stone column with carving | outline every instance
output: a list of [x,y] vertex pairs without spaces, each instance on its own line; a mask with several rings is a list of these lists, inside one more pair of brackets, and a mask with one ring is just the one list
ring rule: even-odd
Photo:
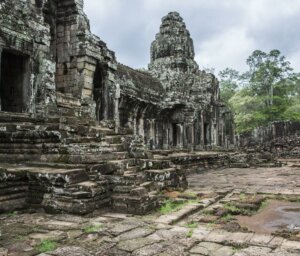
[[114,112],[115,128],[115,132],[118,133],[119,131],[120,125],[120,121],[119,104],[119,100],[121,96],[120,87],[120,85],[118,84],[116,84],[115,92],[114,105],[115,107]]

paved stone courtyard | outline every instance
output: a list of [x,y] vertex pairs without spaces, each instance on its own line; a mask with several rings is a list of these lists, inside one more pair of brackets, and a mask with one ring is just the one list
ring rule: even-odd
[[[298,204],[300,197],[300,169],[296,163],[279,168],[272,168],[224,169],[207,171],[189,176],[190,189],[184,193],[172,192],[166,193],[169,197],[180,205],[176,211],[157,211],[145,216],[136,216],[100,211],[87,216],[57,215],[51,215],[35,210],[28,210],[24,212],[15,212],[0,215],[0,255],[23,256],[35,255],[44,256],[52,255],[56,256],[123,255],[202,255],[225,256],[229,255],[240,256],[262,255],[271,256],[295,256],[300,254],[300,242],[299,227],[295,225],[288,236],[282,232],[269,233],[253,232],[237,224],[238,215],[253,215],[262,211],[269,200],[276,200]],[[54,246],[52,252],[44,252],[40,244],[46,241]]]

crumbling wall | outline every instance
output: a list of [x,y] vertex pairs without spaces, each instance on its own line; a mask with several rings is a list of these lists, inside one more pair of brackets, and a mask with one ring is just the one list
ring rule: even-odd
[[237,136],[237,144],[239,148],[244,149],[259,151],[267,151],[283,157],[296,157],[300,156],[300,122],[282,121],[278,121],[269,124],[268,126],[256,128],[254,131],[241,134]]
[[[1,56],[1,52],[6,51],[19,55],[27,56],[28,60],[28,66],[23,83],[24,90],[23,93],[24,100],[26,103],[21,111],[22,112],[32,113],[39,112],[47,112],[46,108],[55,105],[55,62],[51,56],[50,51],[50,43],[51,39],[50,34],[50,28],[44,21],[42,13],[37,11],[37,8],[34,3],[27,1],[9,0],[11,1],[1,1],[0,6],[0,58]],[[8,86],[2,82],[1,86],[3,87]]]

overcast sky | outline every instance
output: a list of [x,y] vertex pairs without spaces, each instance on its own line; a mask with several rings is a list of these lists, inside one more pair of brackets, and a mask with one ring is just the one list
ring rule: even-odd
[[159,29],[161,18],[171,11],[178,11],[184,19],[194,41],[196,60],[201,68],[214,68],[218,71],[228,67],[243,71],[246,67],[245,60],[256,49],[267,51],[278,49],[287,57],[296,71],[300,72],[300,0],[85,0],[85,10],[88,15],[93,33],[105,41],[110,49],[116,52],[117,61],[135,68],[147,67],[150,57],[150,45]]

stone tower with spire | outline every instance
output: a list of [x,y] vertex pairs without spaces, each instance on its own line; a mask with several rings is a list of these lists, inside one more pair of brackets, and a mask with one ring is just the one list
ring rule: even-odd
[[211,74],[207,74],[203,71],[200,71],[198,65],[195,60],[195,54],[193,41],[183,19],[178,12],[170,12],[167,16],[163,17],[159,32],[156,37],[151,46],[151,61],[149,65],[149,70],[154,77],[158,78],[167,92],[166,102],[173,103],[186,103],[194,101],[194,100],[198,102],[198,107],[204,108],[211,103],[211,100],[218,101],[218,83],[215,77]]

